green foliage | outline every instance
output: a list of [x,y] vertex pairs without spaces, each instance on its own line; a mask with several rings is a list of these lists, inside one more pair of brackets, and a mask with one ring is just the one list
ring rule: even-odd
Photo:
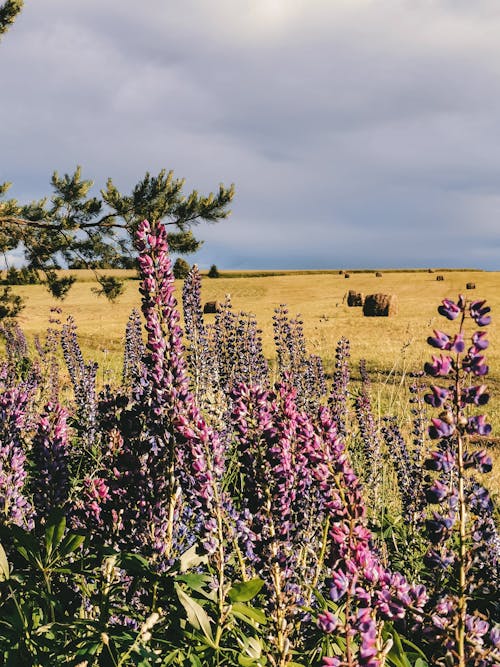
[[41,281],[37,270],[24,267],[17,269],[15,267],[11,267],[7,270],[6,279],[6,283],[10,285],[26,285],[39,284]]
[[18,15],[22,9],[24,4],[24,0],[6,0],[0,7],[0,36],[5,33],[14,22]]
[[21,296],[13,294],[10,286],[6,286],[0,294],[0,320],[8,318],[15,318],[25,306],[25,305]]
[[209,279],[210,278],[219,278],[220,276],[220,274],[216,265],[215,264],[210,267],[208,274]]
[[176,279],[185,279],[189,273],[190,269],[190,265],[182,258],[177,258],[173,266],[173,274]]
[[100,288],[92,288],[93,292],[100,296],[103,295],[113,302],[124,292],[124,280],[111,276],[98,276],[97,279],[100,285]]
[[[190,228],[202,222],[216,222],[226,218],[230,212],[228,207],[234,196],[234,187],[219,186],[218,192],[203,196],[196,191],[183,195],[184,179],[175,179],[172,171],[161,170],[156,177],[147,172],[127,196],[121,193],[110,178],[98,198],[90,194],[93,182],[82,177],[81,167],[77,167],[73,173],[61,176],[55,171],[51,180],[53,193],[50,197],[24,205],[13,199],[5,199],[10,183],[0,184],[0,252],[9,252],[22,244],[29,269],[42,272],[46,275],[45,283],[54,296],[63,299],[71,285],[70,279],[57,279],[54,272],[60,267],[59,258],[63,258],[66,265],[92,269],[129,266],[134,263],[134,234],[139,222],[145,218],[152,220],[163,220],[174,229],[168,236],[171,251],[182,254],[195,252],[202,245],[194,236]],[[119,290],[117,283],[103,282],[98,278],[102,288],[97,292],[113,299],[117,298]]]

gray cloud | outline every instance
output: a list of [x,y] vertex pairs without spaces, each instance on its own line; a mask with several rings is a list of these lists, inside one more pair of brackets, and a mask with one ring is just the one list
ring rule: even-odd
[[147,170],[155,171],[164,166],[187,178],[187,187],[207,191],[234,180],[238,191],[231,221],[198,230],[207,243],[195,259],[201,264],[233,268],[283,267],[472,265],[498,270],[498,223],[500,170],[500,59],[498,6],[496,0],[422,2],[387,0],[255,0],[169,3],[153,0],[138,6],[130,0],[39,0],[28,5],[0,46],[2,80],[0,180],[14,180],[14,194],[25,200],[47,193],[51,170],[69,171],[79,162],[100,187],[109,175],[126,190]]

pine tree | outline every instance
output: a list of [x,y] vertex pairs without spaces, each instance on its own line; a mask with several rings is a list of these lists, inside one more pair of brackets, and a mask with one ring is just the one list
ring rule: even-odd
[[[81,168],[77,167],[74,173],[61,176],[55,171],[52,177],[53,194],[48,198],[26,204],[5,197],[10,183],[0,184],[0,254],[22,245],[28,267],[43,273],[46,285],[55,297],[63,298],[71,286],[67,278],[59,278],[57,272],[62,257],[66,265],[78,265],[95,269],[101,266],[114,266],[123,262],[125,257],[134,256],[134,236],[138,225],[143,219],[162,220],[174,229],[169,235],[169,245],[172,252],[183,254],[195,252],[203,243],[194,237],[190,228],[202,222],[218,222],[230,214],[228,207],[234,196],[234,185],[227,188],[221,184],[217,193],[203,196],[196,191],[183,195],[184,179],[175,179],[172,171],[162,170],[156,177],[148,173],[137,184],[129,195],[122,194],[110,178],[98,198],[89,195],[94,182],[82,178]],[[111,281],[108,276],[97,276],[101,288],[98,292],[115,299],[119,292],[116,280]]]
[[6,32],[14,22],[20,12],[23,8],[24,0],[6,0],[0,7],[0,36]]

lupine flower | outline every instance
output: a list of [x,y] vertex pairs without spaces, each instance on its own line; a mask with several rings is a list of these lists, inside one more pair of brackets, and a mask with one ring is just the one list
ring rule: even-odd
[[62,328],[61,335],[61,341],[64,357],[73,387],[78,416],[78,429],[86,447],[92,447],[95,443],[97,432],[96,424],[97,414],[97,404],[96,381],[98,365],[93,362],[85,364],[77,338],[75,320],[69,316],[66,323]]
[[474,404],[478,406],[487,404],[489,400],[489,395],[487,392],[487,385],[480,385],[476,386],[462,388],[461,398],[462,406],[463,407],[467,404]]
[[[493,647],[488,642],[490,626],[488,622],[470,611],[481,595],[490,596],[500,580],[500,542],[491,514],[492,504],[487,491],[464,473],[474,469],[483,473],[491,471],[491,459],[484,450],[470,452],[467,448],[467,434],[485,436],[492,431],[484,415],[469,415],[470,406],[487,404],[489,398],[485,385],[464,386],[467,375],[482,376],[487,374],[488,368],[481,353],[488,345],[483,332],[477,332],[472,335],[472,344],[464,357],[459,357],[465,350],[463,331],[467,312],[477,325],[486,326],[491,319],[484,301],[475,301],[468,307],[462,295],[456,304],[446,299],[438,311],[451,321],[461,315],[460,329],[451,343],[449,335],[438,332],[427,341],[433,346],[457,352],[456,363],[447,357],[449,364],[433,356],[433,364],[426,364],[425,371],[434,376],[453,372],[454,386],[444,391],[434,385],[424,399],[435,408],[446,408],[437,418],[433,418],[429,427],[429,436],[440,441],[437,450],[431,453],[425,464],[426,468],[439,473],[439,477],[430,480],[425,492],[428,503],[448,504],[448,514],[434,512],[425,522],[427,537],[431,545],[423,559],[427,567],[440,569],[448,575],[432,582],[434,602],[428,611],[431,622],[418,621],[419,631],[432,643],[431,655],[433,662],[452,661],[456,664],[482,667],[497,664]],[[458,592],[455,596],[445,595],[442,582],[446,582]],[[449,577],[457,577],[455,583]]]
[[138,382],[142,372],[142,358],[145,352],[145,348],[142,336],[142,325],[139,312],[134,308],[129,317],[126,327],[122,379],[123,384],[133,386]]
[[483,376],[487,374],[489,369],[487,365],[483,363],[485,357],[478,355],[469,355],[462,361],[462,367],[466,373],[470,373],[476,376]]
[[480,301],[473,301],[470,305],[470,314],[478,326],[488,326],[491,322],[491,317],[487,314],[491,311],[490,307],[484,307],[485,300]]
[[33,456],[36,468],[36,473],[32,479],[33,498],[36,514],[39,519],[45,519],[52,510],[63,506],[67,500],[69,491],[68,448],[67,411],[59,405],[49,403],[39,420],[32,446]]
[[425,363],[424,369],[427,374],[435,377],[440,376],[446,376],[451,372],[453,365],[453,361],[450,357],[441,355],[438,357],[432,354],[432,363]]
[[433,407],[437,408],[442,407],[450,395],[450,390],[445,388],[434,385],[431,385],[430,388],[433,393],[424,395],[424,401]]
[[492,469],[492,459],[484,450],[480,450],[472,453],[466,452],[464,456],[464,469],[474,468],[483,473],[489,473]]
[[327,610],[317,615],[317,622],[318,626],[324,633],[329,634],[335,631],[339,624],[339,620],[337,616],[329,611]]
[[442,304],[438,308],[438,312],[445,317],[450,320],[455,320],[459,316],[462,311],[460,303],[463,298],[464,297],[460,297],[459,304],[456,304],[452,301],[448,299],[443,299]]
[[350,379],[349,364],[350,349],[349,342],[346,338],[341,338],[337,344],[335,358],[335,367],[331,391],[328,402],[334,420],[337,425],[338,432],[341,437],[345,437],[347,433],[346,427],[347,411],[348,413],[347,404],[348,388]]
[[477,434],[482,436],[486,436],[490,434],[492,429],[491,425],[486,422],[486,417],[483,415],[477,415],[469,417],[466,427],[467,433],[472,434]]
[[432,439],[447,438],[451,436],[455,431],[455,425],[441,419],[435,418],[431,419],[432,424],[429,428],[429,435]]
[[426,499],[430,503],[440,503],[446,498],[450,495],[450,489],[448,485],[444,484],[438,480],[435,480],[432,485],[427,488],[425,492]]
[[21,436],[25,426],[26,414],[26,405],[29,395],[16,389],[4,391],[0,396],[0,523],[11,523],[29,528],[33,527],[32,516],[33,510],[24,494],[24,490],[27,479],[26,458],[22,447]]
[[473,346],[478,350],[484,350],[488,348],[489,343],[486,337],[487,333],[484,331],[480,331],[474,333],[472,337]]
[[370,500],[373,506],[374,512],[377,515],[381,508],[380,504],[382,500],[381,486],[382,478],[381,478],[383,467],[382,463],[381,444],[376,421],[373,412],[370,395],[370,382],[366,367],[365,360],[360,360],[360,372],[362,379],[362,386],[360,394],[356,397],[354,405],[364,452],[364,464],[366,467],[366,475],[365,480],[367,491],[371,496]]
[[425,505],[425,499],[423,489],[423,475],[421,462],[411,456],[395,418],[385,418],[382,429],[387,451],[394,464],[401,499],[403,514],[414,529]]

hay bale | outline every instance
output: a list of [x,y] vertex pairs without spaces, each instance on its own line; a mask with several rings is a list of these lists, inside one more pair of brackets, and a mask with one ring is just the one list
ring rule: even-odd
[[343,270],[339,270],[338,273],[339,275],[343,275],[344,273],[344,271]]
[[475,283],[471,282],[470,282],[466,284],[466,289],[469,290],[476,289],[476,287]]
[[347,297],[347,305],[350,307],[359,307],[363,306],[365,299],[363,293],[357,292],[354,290],[349,290]]
[[349,277],[350,279],[350,275],[349,273],[345,273],[344,276],[344,278],[348,279]]
[[220,302],[216,301],[209,301],[205,303],[203,310],[204,313],[216,313],[220,311]]
[[382,273],[380,272],[376,272],[375,275],[377,277],[382,277]]
[[436,277],[436,281],[444,281],[444,276],[442,275],[437,275]]
[[381,317],[385,317],[397,314],[397,297],[394,295],[390,295],[379,293],[366,296],[363,308],[363,316]]

